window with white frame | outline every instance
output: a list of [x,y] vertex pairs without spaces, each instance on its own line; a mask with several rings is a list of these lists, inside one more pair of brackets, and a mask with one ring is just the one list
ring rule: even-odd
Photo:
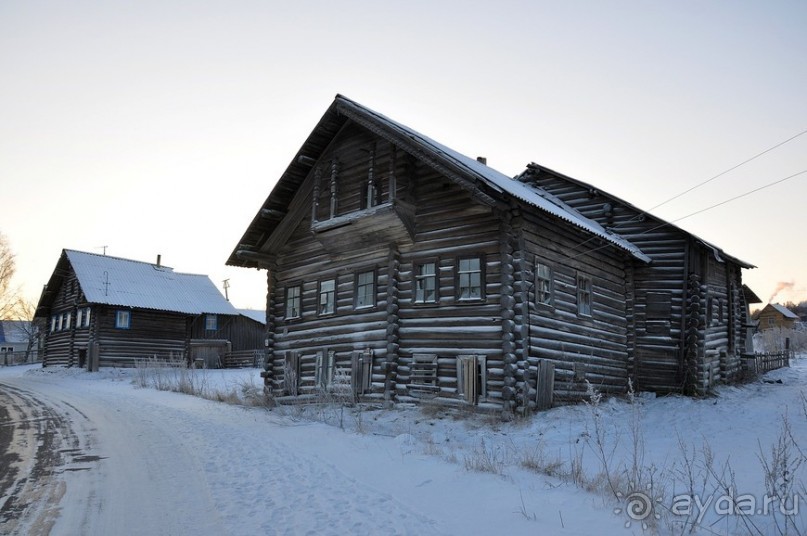
[[336,282],[333,278],[329,280],[324,280],[320,282],[319,293],[319,315],[329,315],[335,313]]
[[214,331],[218,329],[218,322],[217,315],[213,314],[207,314],[205,317],[205,330]]
[[551,267],[536,261],[535,266],[535,300],[537,304],[552,305],[553,303],[553,280]]
[[115,324],[115,328],[120,329],[129,329],[131,324],[131,316],[130,311],[126,310],[116,310]]
[[90,324],[90,307],[84,308],[78,308],[76,314],[76,322],[75,327],[78,329],[84,328],[88,328]]
[[300,285],[288,287],[286,290],[285,313],[285,319],[290,319],[299,318],[301,315],[301,287]]
[[58,323],[58,315],[52,315],[51,320],[51,327],[50,331],[53,332],[57,331]]
[[592,316],[592,282],[589,277],[578,275],[577,280],[577,291],[578,313],[579,315],[588,316]]
[[356,277],[356,285],[355,308],[365,308],[375,306],[375,301],[376,297],[375,290],[375,285],[376,275],[374,270],[358,273]]
[[458,300],[478,300],[483,298],[482,289],[482,261],[480,257],[468,257],[458,259],[458,268],[457,272],[458,276]]
[[419,304],[430,303],[436,303],[438,298],[437,289],[437,276],[436,272],[437,264],[434,262],[427,262],[415,265],[415,303]]

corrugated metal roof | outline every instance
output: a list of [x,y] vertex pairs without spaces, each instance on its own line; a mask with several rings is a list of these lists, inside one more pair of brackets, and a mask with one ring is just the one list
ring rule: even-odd
[[204,275],[174,272],[172,268],[121,258],[71,250],[64,250],[88,302],[93,303],[160,310],[190,314],[224,314],[235,315],[239,312],[226,300],[208,277]]
[[771,304],[771,306],[785,317],[791,319],[799,319],[799,316],[794,313],[783,305],[775,304]]

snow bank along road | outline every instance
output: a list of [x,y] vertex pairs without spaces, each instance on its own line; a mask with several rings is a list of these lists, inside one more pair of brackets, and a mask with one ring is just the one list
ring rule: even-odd
[[[505,524],[508,534],[535,534],[537,530],[558,529],[558,534],[588,534],[593,515],[601,528],[619,529],[619,520],[604,509],[576,516],[570,511],[561,530],[558,512],[563,504],[549,506],[547,520],[526,519],[518,510],[520,487],[498,476],[468,472],[460,467],[406,447],[406,430],[396,437],[354,434],[321,424],[293,422],[260,409],[246,409],[183,395],[132,387],[129,377],[120,381],[98,380],[92,374],[48,374],[45,368],[29,374],[0,371],[0,534],[106,535],[371,534],[497,534]],[[551,492],[540,499],[545,503],[553,501]],[[561,494],[557,500],[566,501],[569,494]]]

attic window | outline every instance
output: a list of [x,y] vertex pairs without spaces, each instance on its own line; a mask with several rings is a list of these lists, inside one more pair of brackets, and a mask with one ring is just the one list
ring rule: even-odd
[[214,331],[218,329],[217,324],[217,315],[213,314],[208,314],[205,318],[205,330]]
[[369,209],[382,203],[381,189],[381,185],[376,182],[368,180],[362,186],[361,205],[361,209]]

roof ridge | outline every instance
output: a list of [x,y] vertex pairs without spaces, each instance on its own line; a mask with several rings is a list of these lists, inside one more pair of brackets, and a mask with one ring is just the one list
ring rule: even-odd
[[100,258],[101,259],[108,259],[116,261],[121,261],[150,266],[168,271],[175,275],[181,275],[201,277],[209,277],[208,275],[194,272],[189,272],[177,271],[171,266],[144,261],[111,255],[101,254],[66,248],[65,247],[64,252],[76,253]]

